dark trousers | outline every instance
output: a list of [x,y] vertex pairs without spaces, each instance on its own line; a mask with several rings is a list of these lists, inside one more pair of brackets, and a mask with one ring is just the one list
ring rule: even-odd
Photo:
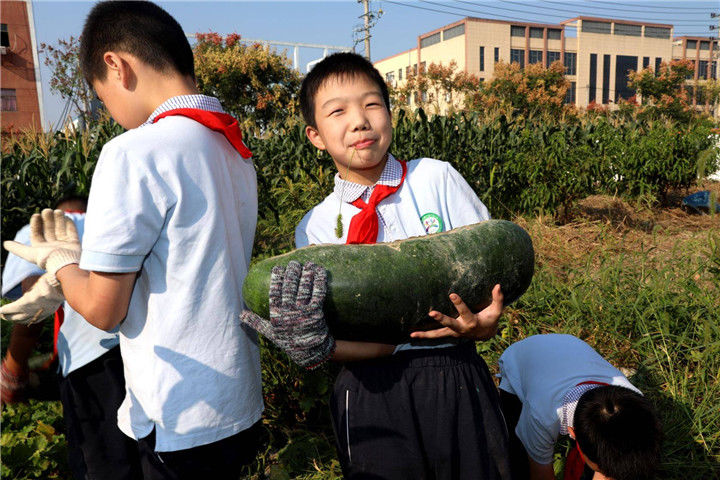
[[406,351],[381,359],[347,364],[337,378],[330,404],[337,449],[343,473],[347,479],[427,479],[440,480],[463,479],[510,479],[507,451],[507,431],[500,411],[497,390],[485,363],[476,353],[473,342],[456,347]]
[[143,473],[146,480],[236,480],[240,478],[242,468],[254,460],[259,447],[262,430],[261,420],[251,427],[232,436],[213,443],[184,450],[165,452],[155,452],[155,429],[150,435],[138,441],[139,445]]
[[72,372],[66,377],[60,379],[60,393],[65,419],[70,469],[77,480],[133,480],[142,478],[137,443],[120,431],[117,425],[117,411],[125,396],[125,387],[122,361],[119,347],[115,347],[94,361]]
[[[500,399],[502,411],[506,421],[509,433],[510,458],[513,475],[514,480],[524,480],[529,478],[529,458],[525,448],[515,432],[519,420],[523,405],[519,398],[515,395],[504,390],[500,389]],[[586,464],[579,480],[592,480],[594,473]]]

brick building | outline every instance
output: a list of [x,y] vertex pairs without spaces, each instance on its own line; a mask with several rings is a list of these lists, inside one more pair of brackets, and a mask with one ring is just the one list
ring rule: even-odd
[[13,1],[1,0],[0,5],[0,42],[0,80],[2,103],[0,115],[0,125],[4,131],[10,128],[21,129],[31,127],[41,129],[43,122],[41,91],[38,63],[38,55],[33,22],[32,5],[30,1]]

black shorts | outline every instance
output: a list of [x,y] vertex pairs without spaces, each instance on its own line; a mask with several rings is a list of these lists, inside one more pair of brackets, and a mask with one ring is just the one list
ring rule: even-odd
[[251,427],[227,438],[205,445],[183,450],[166,452],[155,452],[155,429],[149,435],[138,441],[141,458],[141,462],[145,480],[236,480],[240,478],[242,468],[254,461],[260,444],[263,430],[261,420]]
[[371,361],[348,363],[337,377],[330,405],[339,458],[345,477],[352,479],[434,479],[439,480],[462,479],[510,479],[507,432],[499,406],[497,389],[484,361],[475,351],[473,342],[449,348],[402,351],[393,356]]
[[117,411],[125,396],[125,386],[122,361],[119,347],[114,347],[100,357],[60,379],[60,395],[63,406],[68,447],[69,465],[74,477],[80,480],[125,480],[142,478],[137,442],[120,431],[117,425]]

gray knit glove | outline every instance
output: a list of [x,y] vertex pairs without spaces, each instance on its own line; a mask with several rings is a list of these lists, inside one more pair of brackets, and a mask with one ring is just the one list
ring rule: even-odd
[[296,261],[290,261],[286,269],[278,265],[272,269],[269,297],[270,320],[269,321],[247,310],[242,313],[241,320],[248,325],[262,334],[282,350],[297,364],[311,370],[316,368],[330,358],[335,348],[335,341],[328,329],[323,312],[323,304],[326,292],[327,274],[325,269],[310,262],[303,265]]

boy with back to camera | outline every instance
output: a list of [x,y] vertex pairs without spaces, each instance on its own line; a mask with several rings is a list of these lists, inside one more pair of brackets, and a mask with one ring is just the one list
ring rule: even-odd
[[559,435],[570,435],[577,443],[566,461],[565,480],[592,478],[596,480],[643,480],[653,478],[659,461],[660,437],[660,425],[650,403],[628,379],[587,344],[574,336],[561,334],[548,334],[531,336],[508,347],[499,359],[500,391],[502,406],[511,436],[511,456],[516,478],[528,478],[532,480],[554,480],[553,459],[554,446]]
[[89,14],[81,38],[80,59],[82,71],[115,120],[129,131],[107,143],[102,150],[92,181],[82,249],[62,216],[48,210],[31,220],[37,233],[31,247],[10,244],[7,248],[57,276],[68,303],[94,326],[107,330],[119,326],[121,351],[125,368],[127,393],[118,413],[118,425],[125,434],[137,440],[145,479],[237,479],[241,466],[254,459],[258,441],[259,420],[263,409],[258,345],[254,332],[244,329],[238,319],[243,307],[241,287],[249,262],[256,223],[257,199],[255,170],[235,119],[225,113],[217,99],[199,94],[195,84],[193,54],[182,28],[169,14],[153,3],[128,1],[98,3]]
[[[250,314],[243,319],[287,351],[298,363],[312,368],[328,358],[347,362],[336,381],[330,404],[338,454],[344,475],[348,478],[418,479],[509,478],[506,429],[499,407],[497,391],[484,361],[477,355],[474,341],[460,341],[457,336],[484,339],[494,336],[503,307],[500,286],[494,287],[492,304],[476,315],[454,293],[450,297],[460,315],[456,319],[434,311],[429,314],[443,325],[438,330],[412,333],[413,341],[399,346],[333,340],[322,317],[322,302],[306,300],[324,294],[323,269],[291,262],[286,269],[275,267],[270,285],[271,320],[266,322]],[[338,170],[333,193],[306,215],[296,229],[296,247],[324,243],[365,243],[386,242],[448,230],[489,219],[488,211],[462,177],[446,162],[425,158],[402,162],[389,153],[392,130],[387,86],[371,63],[357,54],[341,53],[331,55],[315,66],[302,83],[300,99],[308,139],[318,148],[329,152]],[[295,291],[299,306],[295,311],[291,305]],[[338,214],[341,214],[342,231],[338,231]]]

